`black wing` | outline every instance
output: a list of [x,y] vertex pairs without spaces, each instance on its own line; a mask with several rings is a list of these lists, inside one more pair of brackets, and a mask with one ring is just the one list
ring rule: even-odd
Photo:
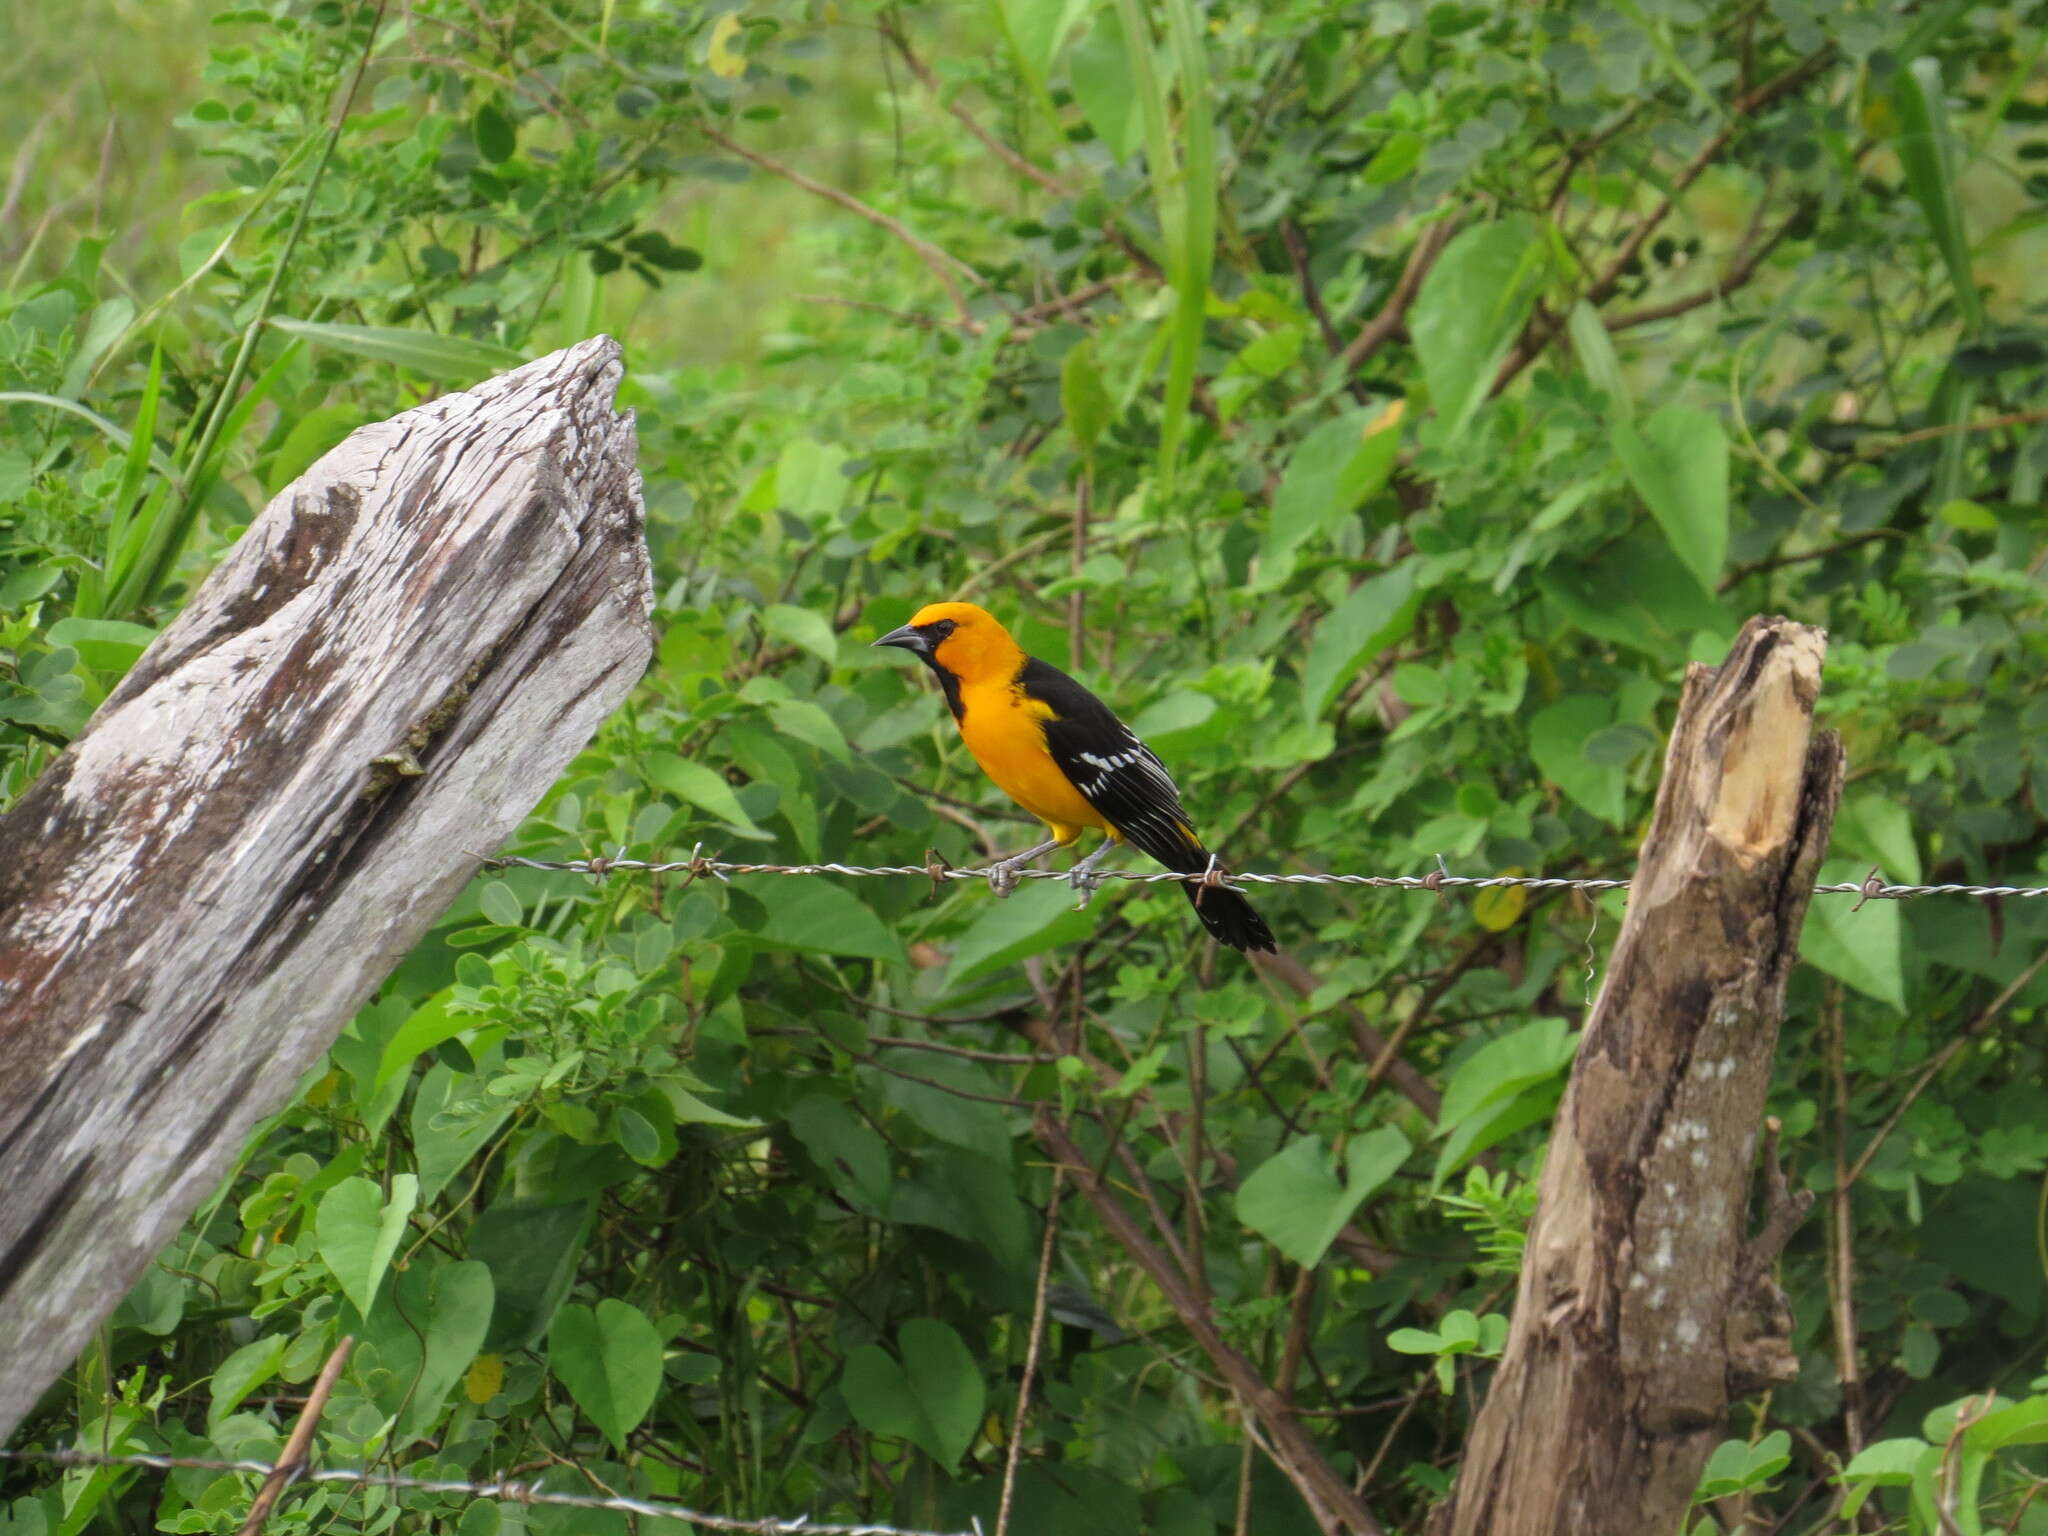
[[1191,827],[1174,784],[1161,762],[1099,698],[1060,670],[1033,657],[1018,676],[1026,696],[1047,704],[1055,714],[1044,725],[1047,748],[1066,776],[1098,811],[1136,847],[1175,872],[1192,872],[1206,867],[1208,854]]

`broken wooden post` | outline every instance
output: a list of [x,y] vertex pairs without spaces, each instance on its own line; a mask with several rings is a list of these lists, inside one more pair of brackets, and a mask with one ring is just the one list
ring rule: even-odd
[[355,433],[274,500],[72,743],[0,823],[0,1437],[2,1441],[226,1171],[253,1124],[283,1103],[297,1080],[530,809],[641,675],[650,654],[650,585],[632,418],[613,412],[621,349],[602,336]]
[[1505,1355],[1470,1435],[1453,1495],[1432,1528],[1453,1536],[1635,1536],[1678,1531],[1705,1460],[1724,1435],[1730,1399],[1796,1374],[1787,1312],[1768,1271],[1812,1197],[1787,1197],[1777,1180],[1761,1231],[1747,1240],[1749,1183],[1788,974],[1841,791],[1843,760],[1836,736],[1811,731],[1826,636],[1782,618],[1754,618],[1744,628],[1722,668],[1691,667],[1621,932],[1553,1128]]

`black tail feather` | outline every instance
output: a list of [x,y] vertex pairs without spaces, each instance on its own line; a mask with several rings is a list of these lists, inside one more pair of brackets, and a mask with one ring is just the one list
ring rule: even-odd
[[1208,886],[1188,881],[1184,886],[1203,924],[1217,941],[1241,951],[1276,952],[1277,945],[1270,928],[1241,893],[1227,886]]

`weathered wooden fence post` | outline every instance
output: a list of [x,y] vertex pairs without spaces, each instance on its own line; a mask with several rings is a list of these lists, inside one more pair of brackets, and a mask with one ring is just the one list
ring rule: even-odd
[[1724,1433],[1730,1398],[1797,1372],[1768,1269],[1808,1202],[1776,1190],[1761,1232],[1747,1239],[1750,1176],[1788,975],[1841,790],[1843,758],[1833,733],[1812,733],[1825,635],[1780,618],[1748,622],[1721,669],[1691,669],[1621,933],[1554,1126],[1504,1359],[1469,1438],[1453,1497],[1434,1527],[1453,1536],[1675,1536],[1705,1460]]
[[271,504],[65,752],[0,823],[0,1439],[4,1439],[229,1166],[249,1128],[284,1100],[296,1080],[517,824],[640,676],[650,654],[650,581],[631,418],[613,412],[621,349],[603,336],[355,433]]

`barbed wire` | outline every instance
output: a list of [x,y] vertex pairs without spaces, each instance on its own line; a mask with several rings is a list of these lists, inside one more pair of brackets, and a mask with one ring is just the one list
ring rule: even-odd
[[[936,886],[946,881],[1070,880],[1068,871],[1000,866],[955,867],[934,855],[923,865],[858,866],[839,863],[778,864],[729,861],[703,855],[701,843],[686,860],[658,861],[597,857],[557,862],[510,855],[479,856],[484,866],[585,874],[601,881],[614,873],[683,874],[689,881],[708,876],[727,882],[734,875],[881,877],[925,877]],[[1339,886],[1395,889],[1432,892],[1510,888],[1596,892],[1630,889],[1630,880],[1517,875],[1461,876],[1449,874],[1439,858],[1439,869],[1426,875],[1367,875],[1319,872],[1289,873],[1229,872],[1212,859],[1208,869],[1196,872],[1099,870],[1082,877],[1084,887],[1112,879],[1142,884],[1183,883],[1211,886]],[[1893,884],[1874,867],[1863,881],[1817,884],[1814,895],[1858,895],[1857,909],[1870,900],[1904,900],[1930,896],[1956,896],[1989,899],[2048,897],[2048,885]]]
[[[505,1500],[530,1505],[546,1505],[612,1511],[647,1517],[687,1521],[705,1529],[768,1536],[983,1536],[978,1519],[971,1532],[930,1532],[869,1523],[813,1523],[807,1516],[748,1518],[715,1515],[672,1504],[617,1495],[587,1495],[546,1490],[534,1483],[507,1480],[485,1483],[413,1477],[361,1468],[301,1468],[287,1469],[286,1487],[293,1483],[347,1484]],[[118,1456],[78,1450],[25,1451],[0,1449],[0,1460],[63,1467],[132,1467],[165,1471],[185,1469],[241,1472],[269,1476],[279,1472],[279,1466],[261,1461],[199,1458],[150,1453],[130,1453]]]

